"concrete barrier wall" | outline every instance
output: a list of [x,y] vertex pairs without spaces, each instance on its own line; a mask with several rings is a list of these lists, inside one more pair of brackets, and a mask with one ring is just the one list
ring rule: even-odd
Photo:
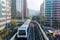
[[46,39],[44,40],[49,40],[47,36],[41,27],[40,24],[38,24],[40,29],[42,33],[44,38]]

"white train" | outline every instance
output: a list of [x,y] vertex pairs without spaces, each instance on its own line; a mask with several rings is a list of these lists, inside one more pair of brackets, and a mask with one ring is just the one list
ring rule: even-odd
[[29,18],[22,26],[18,28],[17,34],[17,38],[24,39],[30,40],[29,39],[30,33],[30,29],[29,25],[31,21]]

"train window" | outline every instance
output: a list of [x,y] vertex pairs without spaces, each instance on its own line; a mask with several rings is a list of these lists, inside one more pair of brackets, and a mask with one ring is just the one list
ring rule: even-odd
[[19,35],[26,35],[26,34],[25,30],[19,30]]

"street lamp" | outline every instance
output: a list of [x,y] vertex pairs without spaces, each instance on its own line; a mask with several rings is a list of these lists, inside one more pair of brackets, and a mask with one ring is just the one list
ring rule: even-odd
[[52,26],[52,8],[51,10],[51,28]]
[[52,6],[53,2],[52,0],[51,2],[51,28],[52,26],[52,13],[53,9],[52,11],[53,7],[52,9],[53,4]]

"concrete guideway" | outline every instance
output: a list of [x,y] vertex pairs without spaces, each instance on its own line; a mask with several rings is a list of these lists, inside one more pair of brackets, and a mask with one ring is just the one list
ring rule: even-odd
[[[38,31],[40,29],[45,39],[45,40],[49,40],[42,28],[41,28],[40,24],[37,21],[33,21],[33,20],[31,22],[36,23],[39,26],[37,28]],[[34,24],[32,28],[33,30],[32,31],[33,32],[33,40],[37,40],[35,39],[36,37],[35,37],[37,34],[35,34],[35,32],[34,32],[36,29],[34,29],[34,27],[35,25]],[[15,33],[15,35],[10,40],[16,40],[16,35],[17,33]],[[40,33],[39,31],[38,33]],[[43,39],[40,39],[43,40]],[[41,37],[43,37],[41,36]],[[39,27],[39,28],[38,28]],[[37,32],[37,31],[36,31]],[[39,34],[38,34],[39,35]],[[41,35],[41,34],[40,35]]]
[[32,23],[30,23],[30,27],[31,27],[30,31],[31,35],[30,34],[31,38],[29,39],[34,40],[35,40],[35,36],[34,29],[34,24]]
[[44,38],[46,39],[44,40],[49,40],[47,36],[43,30],[40,25],[37,21],[32,20],[31,22],[33,22],[37,23],[42,33]]

